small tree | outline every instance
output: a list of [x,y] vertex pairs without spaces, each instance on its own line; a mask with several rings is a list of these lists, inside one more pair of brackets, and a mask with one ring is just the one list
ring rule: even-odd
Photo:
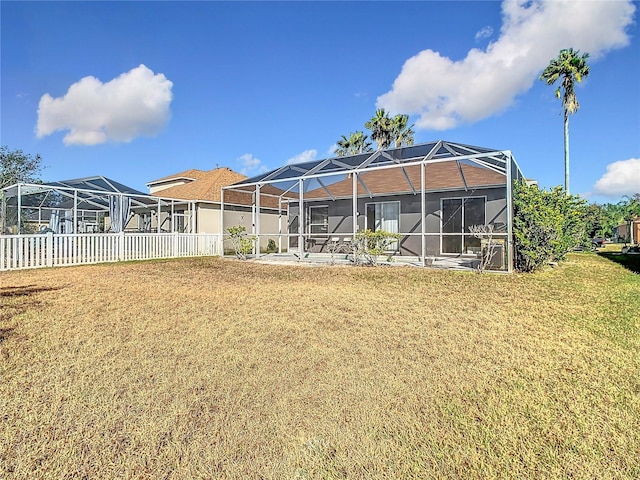
[[329,240],[326,245],[326,250],[330,255],[330,265],[334,265],[336,261],[336,256],[342,252],[344,252],[347,250],[347,246],[341,243],[338,237]]
[[241,225],[234,225],[236,226],[231,226],[226,229],[233,247],[235,255],[238,259],[245,260],[249,254],[253,252],[256,239],[256,237],[247,235],[246,227]]
[[478,272],[483,273],[486,268],[490,265],[495,255],[497,243],[493,240],[494,228],[493,223],[489,225],[478,225],[470,226],[469,229],[473,236],[481,240],[481,247],[484,239],[484,244],[485,248],[481,249],[481,255],[480,262],[478,266]]

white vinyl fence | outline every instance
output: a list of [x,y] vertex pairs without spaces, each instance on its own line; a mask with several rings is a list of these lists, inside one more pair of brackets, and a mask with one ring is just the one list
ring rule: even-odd
[[123,261],[196,256],[211,256],[220,254],[220,236],[216,234],[152,233],[56,234],[49,233],[30,235],[0,235],[0,270],[49,267]]

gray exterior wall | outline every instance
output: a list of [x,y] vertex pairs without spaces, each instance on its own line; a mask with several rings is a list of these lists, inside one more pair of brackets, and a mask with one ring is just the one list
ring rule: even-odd
[[[486,197],[485,211],[486,223],[501,227],[506,226],[507,216],[506,187],[478,189],[472,191],[457,190],[442,192],[427,192],[425,206],[426,248],[428,257],[441,255],[441,199],[449,198]],[[359,197],[357,204],[358,215],[357,222],[359,231],[371,226],[366,225],[366,204],[370,203],[400,201],[400,233],[405,234],[400,240],[399,254],[417,256],[421,255],[421,225],[420,221],[421,203],[421,194],[417,194],[368,197]],[[329,214],[328,223],[328,235],[314,235],[315,242],[308,242],[305,251],[314,252],[321,252],[325,251],[327,241],[332,237],[351,237],[353,233],[353,206],[352,199],[336,199],[338,200],[304,201],[305,211],[310,206],[327,205]],[[297,233],[298,221],[298,202],[290,203],[289,233]],[[290,237],[290,247],[297,247],[298,241],[297,237]]]

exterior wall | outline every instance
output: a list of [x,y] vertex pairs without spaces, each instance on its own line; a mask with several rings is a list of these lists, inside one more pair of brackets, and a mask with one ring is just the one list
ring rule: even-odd
[[[220,218],[220,206],[212,204],[198,204],[197,209],[197,233],[212,233],[219,234],[221,231]],[[224,219],[224,229],[234,225],[242,225],[246,227],[248,234],[252,235],[254,231],[252,213],[250,207],[243,207],[225,206]],[[261,249],[266,249],[270,239],[278,245],[279,219],[278,213],[269,213],[262,213],[260,217],[260,245]],[[287,222],[287,217],[284,213],[280,218],[282,232],[286,234]],[[232,248],[231,243],[225,240],[225,251]],[[286,240],[282,245],[286,247]]]
[[186,184],[188,181],[184,179],[169,181],[167,182],[149,185],[150,194],[152,195],[156,193],[171,187],[182,185]]
[[[430,256],[441,255],[441,199],[449,198],[486,197],[485,211],[486,223],[506,227],[507,217],[506,188],[496,188],[478,189],[472,193],[460,190],[441,192],[428,192],[426,196],[425,209],[426,253]],[[404,235],[400,240],[399,255],[419,256],[421,252],[421,225],[420,221],[421,203],[421,196],[418,192],[416,195],[396,195],[358,198],[357,205],[358,214],[357,229],[362,230],[366,229],[366,204],[382,202],[400,201],[400,218],[399,231]],[[329,235],[314,235],[315,242],[308,242],[305,251],[320,252],[325,250],[327,241],[333,237],[351,237],[353,233],[353,208],[351,199],[340,199],[333,201],[329,200],[304,202],[305,207],[327,205],[329,210],[328,227]],[[294,201],[290,206],[290,231],[297,232],[298,212],[298,204]],[[298,239],[291,237],[290,242],[291,247],[297,247]]]

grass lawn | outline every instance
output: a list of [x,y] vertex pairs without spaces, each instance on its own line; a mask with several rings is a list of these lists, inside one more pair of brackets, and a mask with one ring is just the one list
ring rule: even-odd
[[433,271],[405,267],[383,268],[275,266],[207,258],[116,264],[0,273],[0,478],[171,478],[361,479],[392,478],[640,478],[640,275],[594,253],[573,254],[563,265],[532,276]]

